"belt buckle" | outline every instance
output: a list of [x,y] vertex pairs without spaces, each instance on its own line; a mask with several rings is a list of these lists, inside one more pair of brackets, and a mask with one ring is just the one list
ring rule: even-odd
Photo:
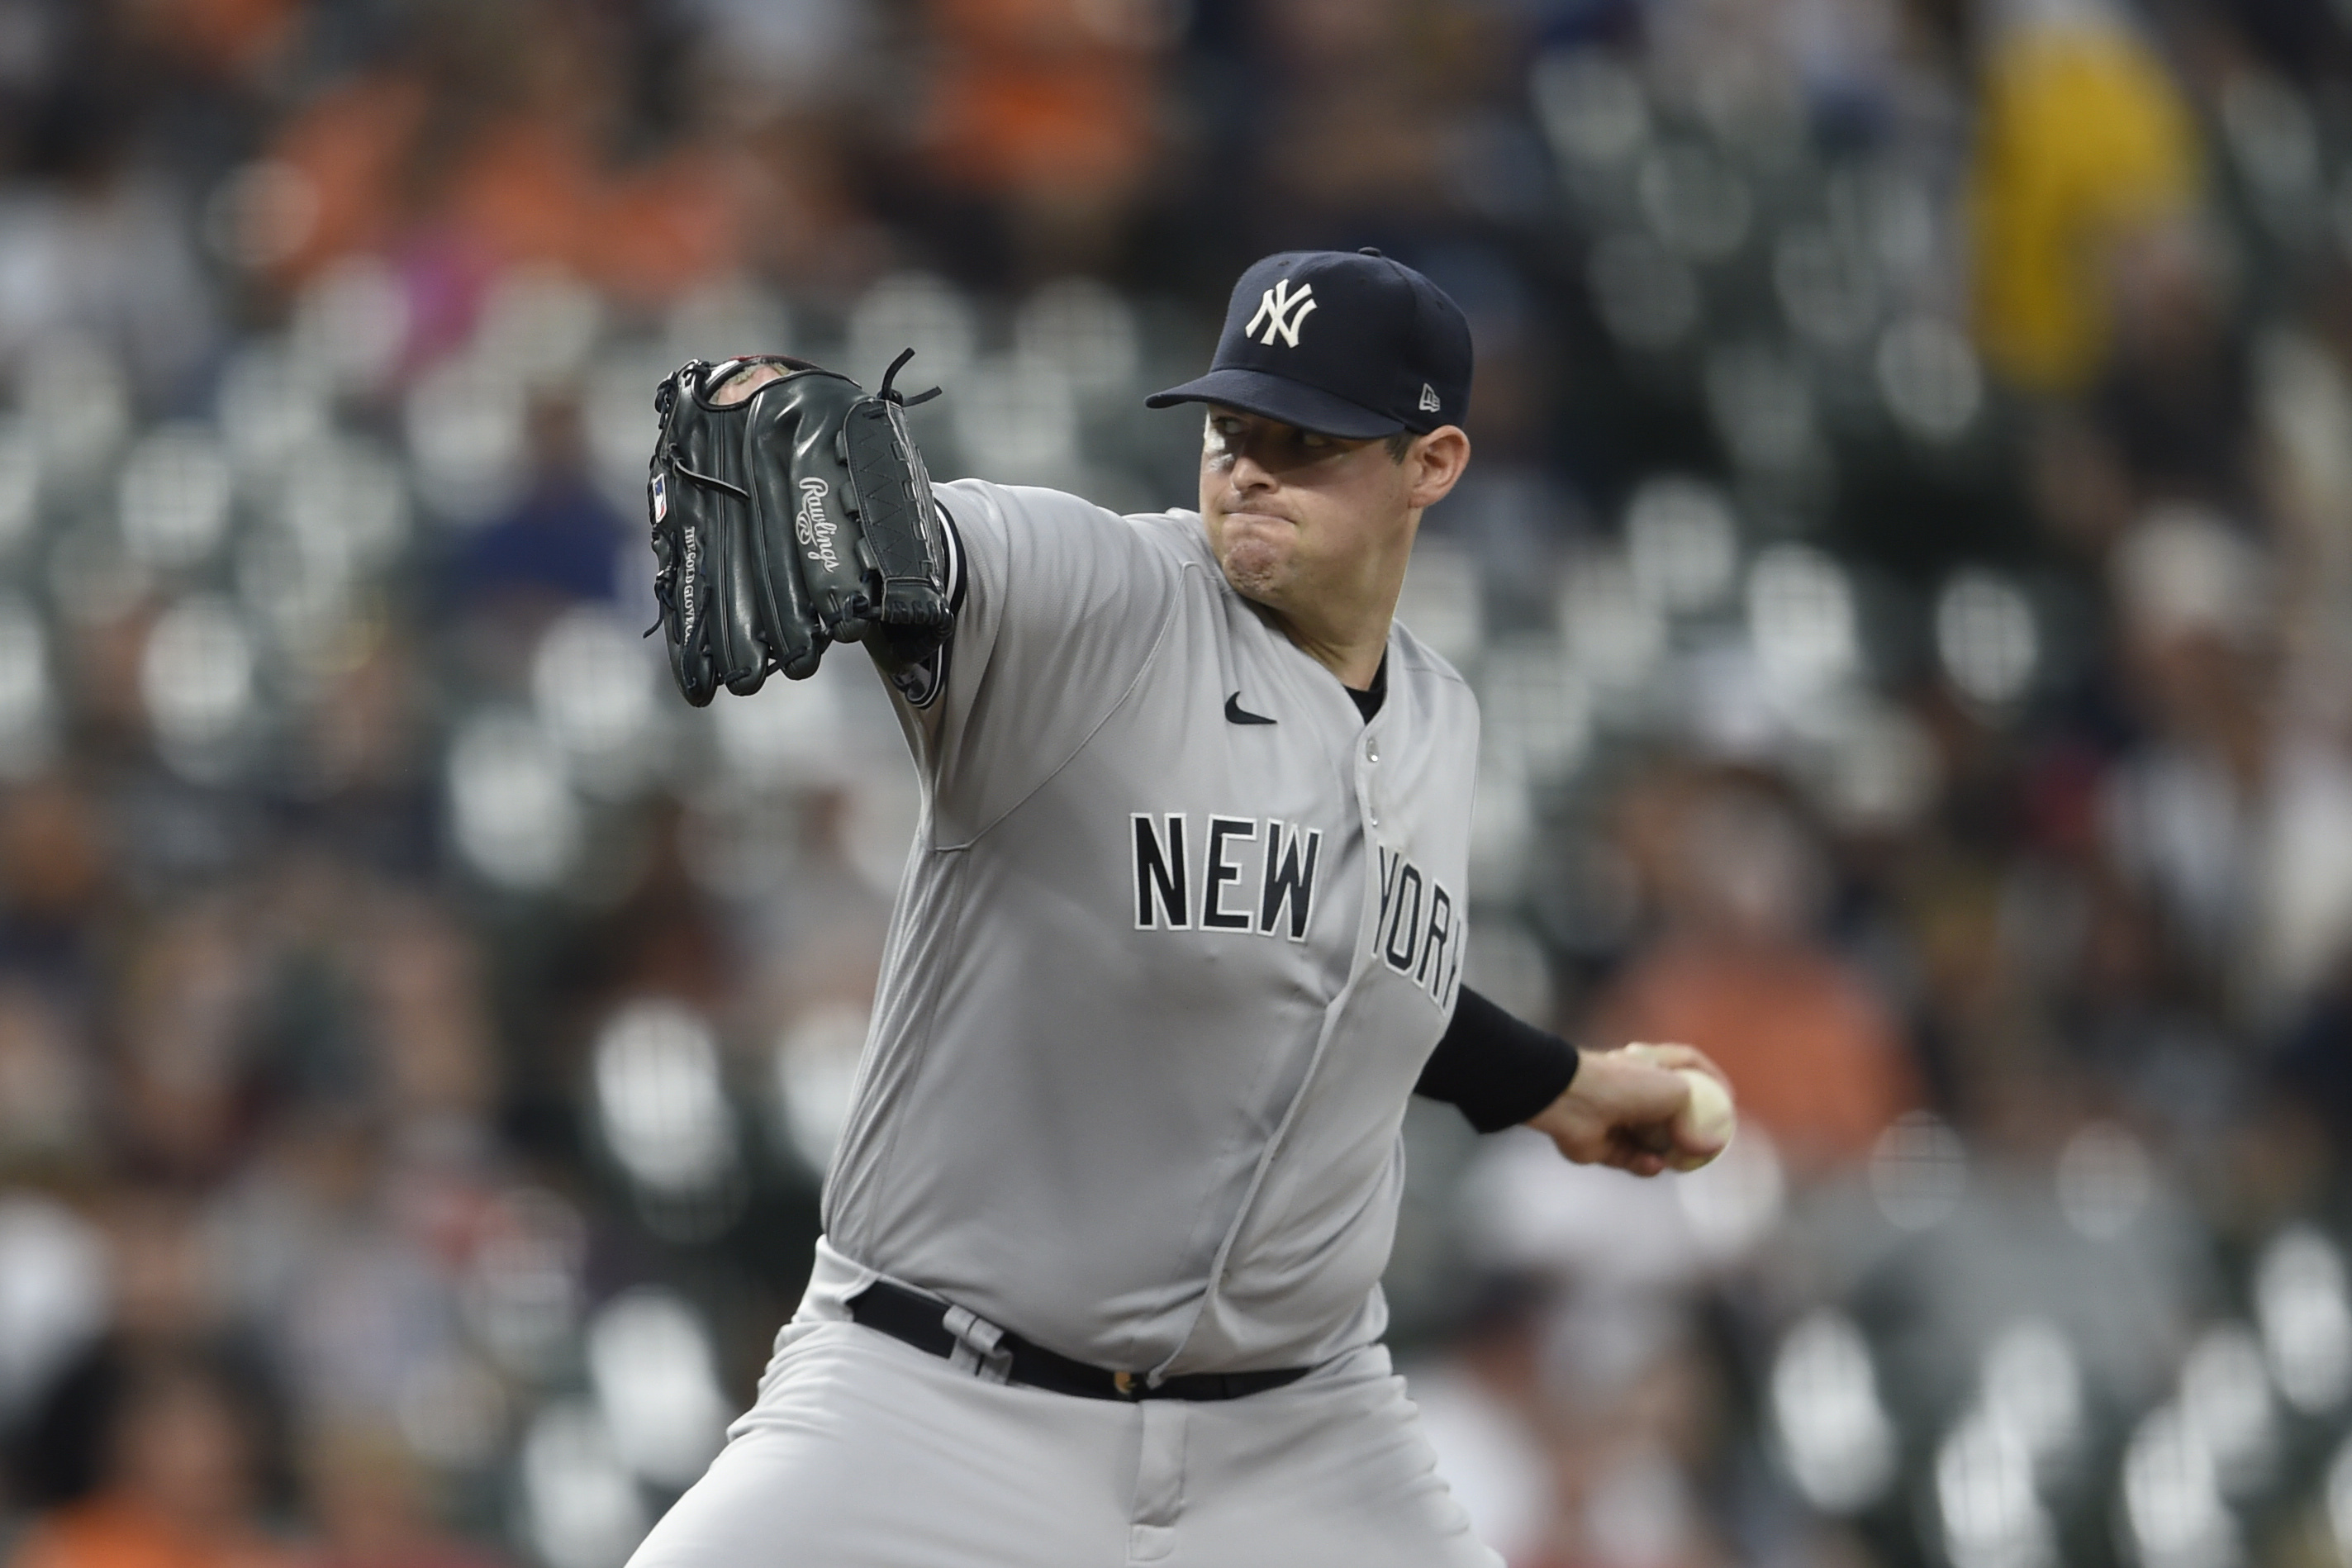
[[1131,1400],[1139,1399],[1148,1386],[1138,1374],[1124,1370],[1113,1371],[1112,1379],[1114,1388],[1119,1396]]

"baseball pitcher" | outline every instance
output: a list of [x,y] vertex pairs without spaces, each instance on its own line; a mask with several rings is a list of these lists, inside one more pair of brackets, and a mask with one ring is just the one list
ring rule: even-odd
[[1149,400],[1206,405],[1197,510],[1124,517],[1050,490],[926,478],[891,380],[870,396],[839,375],[778,356],[688,365],[663,385],[650,493],[664,628],[679,687],[693,702],[813,670],[832,642],[862,641],[885,675],[923,784],[923,811],[899,894],[852,1113],[827,1183],[813,1279],[729,1446],[639,1549],[633,1568],[1404,1568],[1495,1563],[1442,1482],[1384,1345],[1381,1290],[1403,1173],[1399,1124],[1415,1089],[1456,1103],[1481,1131],[1531,1122],[1572,1158],[1648,1174],[1713,1153],[1724,1133],[1692,1121],[1688,1071],[1714,1070],[1687,1047],[1580,1056],[1465,988],[1468,837],[1480,719],[1469,687],[1392,616],[1420,518],[1464,473],[1472,339],[1459,308],[1418,271],[1369,251],[1277,254],[1242,276],[1209,374]]

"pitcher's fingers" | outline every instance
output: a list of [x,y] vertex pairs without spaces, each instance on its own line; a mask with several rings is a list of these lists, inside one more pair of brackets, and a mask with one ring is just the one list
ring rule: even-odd
[[1612,1130],[1616,1141],[1633,1152],[1664,1154],[1672,1152],[1676,1145],[1671,1120],[1653,1122],[1630,1123]]
[[1672,1068],[1632,1047],[1599,1054],[1588,1058],[1591,1073],[1580,1072],[1570,1091],[1580,1094],[1614,1125],[1622,1125],[1639,1121],[1670,1121],[1686,1100],[1687,1090],[1683,1081],[1674,1077]]
[[1638,1176],[1654,1176],[1661,1173],[1666,1169],[1667,1162],[1664,1156],[1649,1151],[1624,1148],[1621,1146],[1613,1149],[1604,1163],[1613,1167]]
[[1701,1071],[1713,1078],[1736,1098],[1736,1092],[1727,1074],[1702,1051],[1685,1043],[1642,1043],[1630,1044],[1625,1049],[1655,1065],[1671,1069],[1692,1069]]

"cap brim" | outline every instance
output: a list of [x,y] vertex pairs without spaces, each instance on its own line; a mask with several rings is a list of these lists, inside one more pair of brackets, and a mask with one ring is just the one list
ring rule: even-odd
[[1261,371],[1232,367],[1213,370],[1194,380],[1148,396],[1146,406],[1160,408],[1192,401],[1223,405],[1321,434],[1349,439],[1367,439],[1391,435],[1407,427],[1402,422],[1333,394]]

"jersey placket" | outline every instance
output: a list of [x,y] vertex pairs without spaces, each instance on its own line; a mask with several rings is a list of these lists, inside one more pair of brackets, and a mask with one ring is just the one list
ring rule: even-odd
[[1359,911],[1346,982],[1326,1007],[1320,1030],[1306,1068],[1264,1150],[1216,1250],[1202,1302],[1183,1340],[1148,1374],[1156,1384],[1181,1358],[1202,1322],[1208,1320],[1230,1272],[1232,1249],[1254,1216],[1260,1194],[1286,1149],[1292,1132],[1338,1034],[1343,1029],[1358,995],[1376,965],[1381,917],[1377,829],[1381,820],[1379,775],[1382,740],[1400,704],[1393,683],[1390,700],[1348,746],[1363,846]]
[[[1390,718],[1390,708],[1384,704],[1381,710],[1366,723],[1363,736],[1356,750],[1355,778],[1359,808],[1365,826],[1367,847],[1376,844],[1381,819],[1380,738],[1384,721]],[[1377,856],[1367,856],[1367,862],[1376,878]]]

